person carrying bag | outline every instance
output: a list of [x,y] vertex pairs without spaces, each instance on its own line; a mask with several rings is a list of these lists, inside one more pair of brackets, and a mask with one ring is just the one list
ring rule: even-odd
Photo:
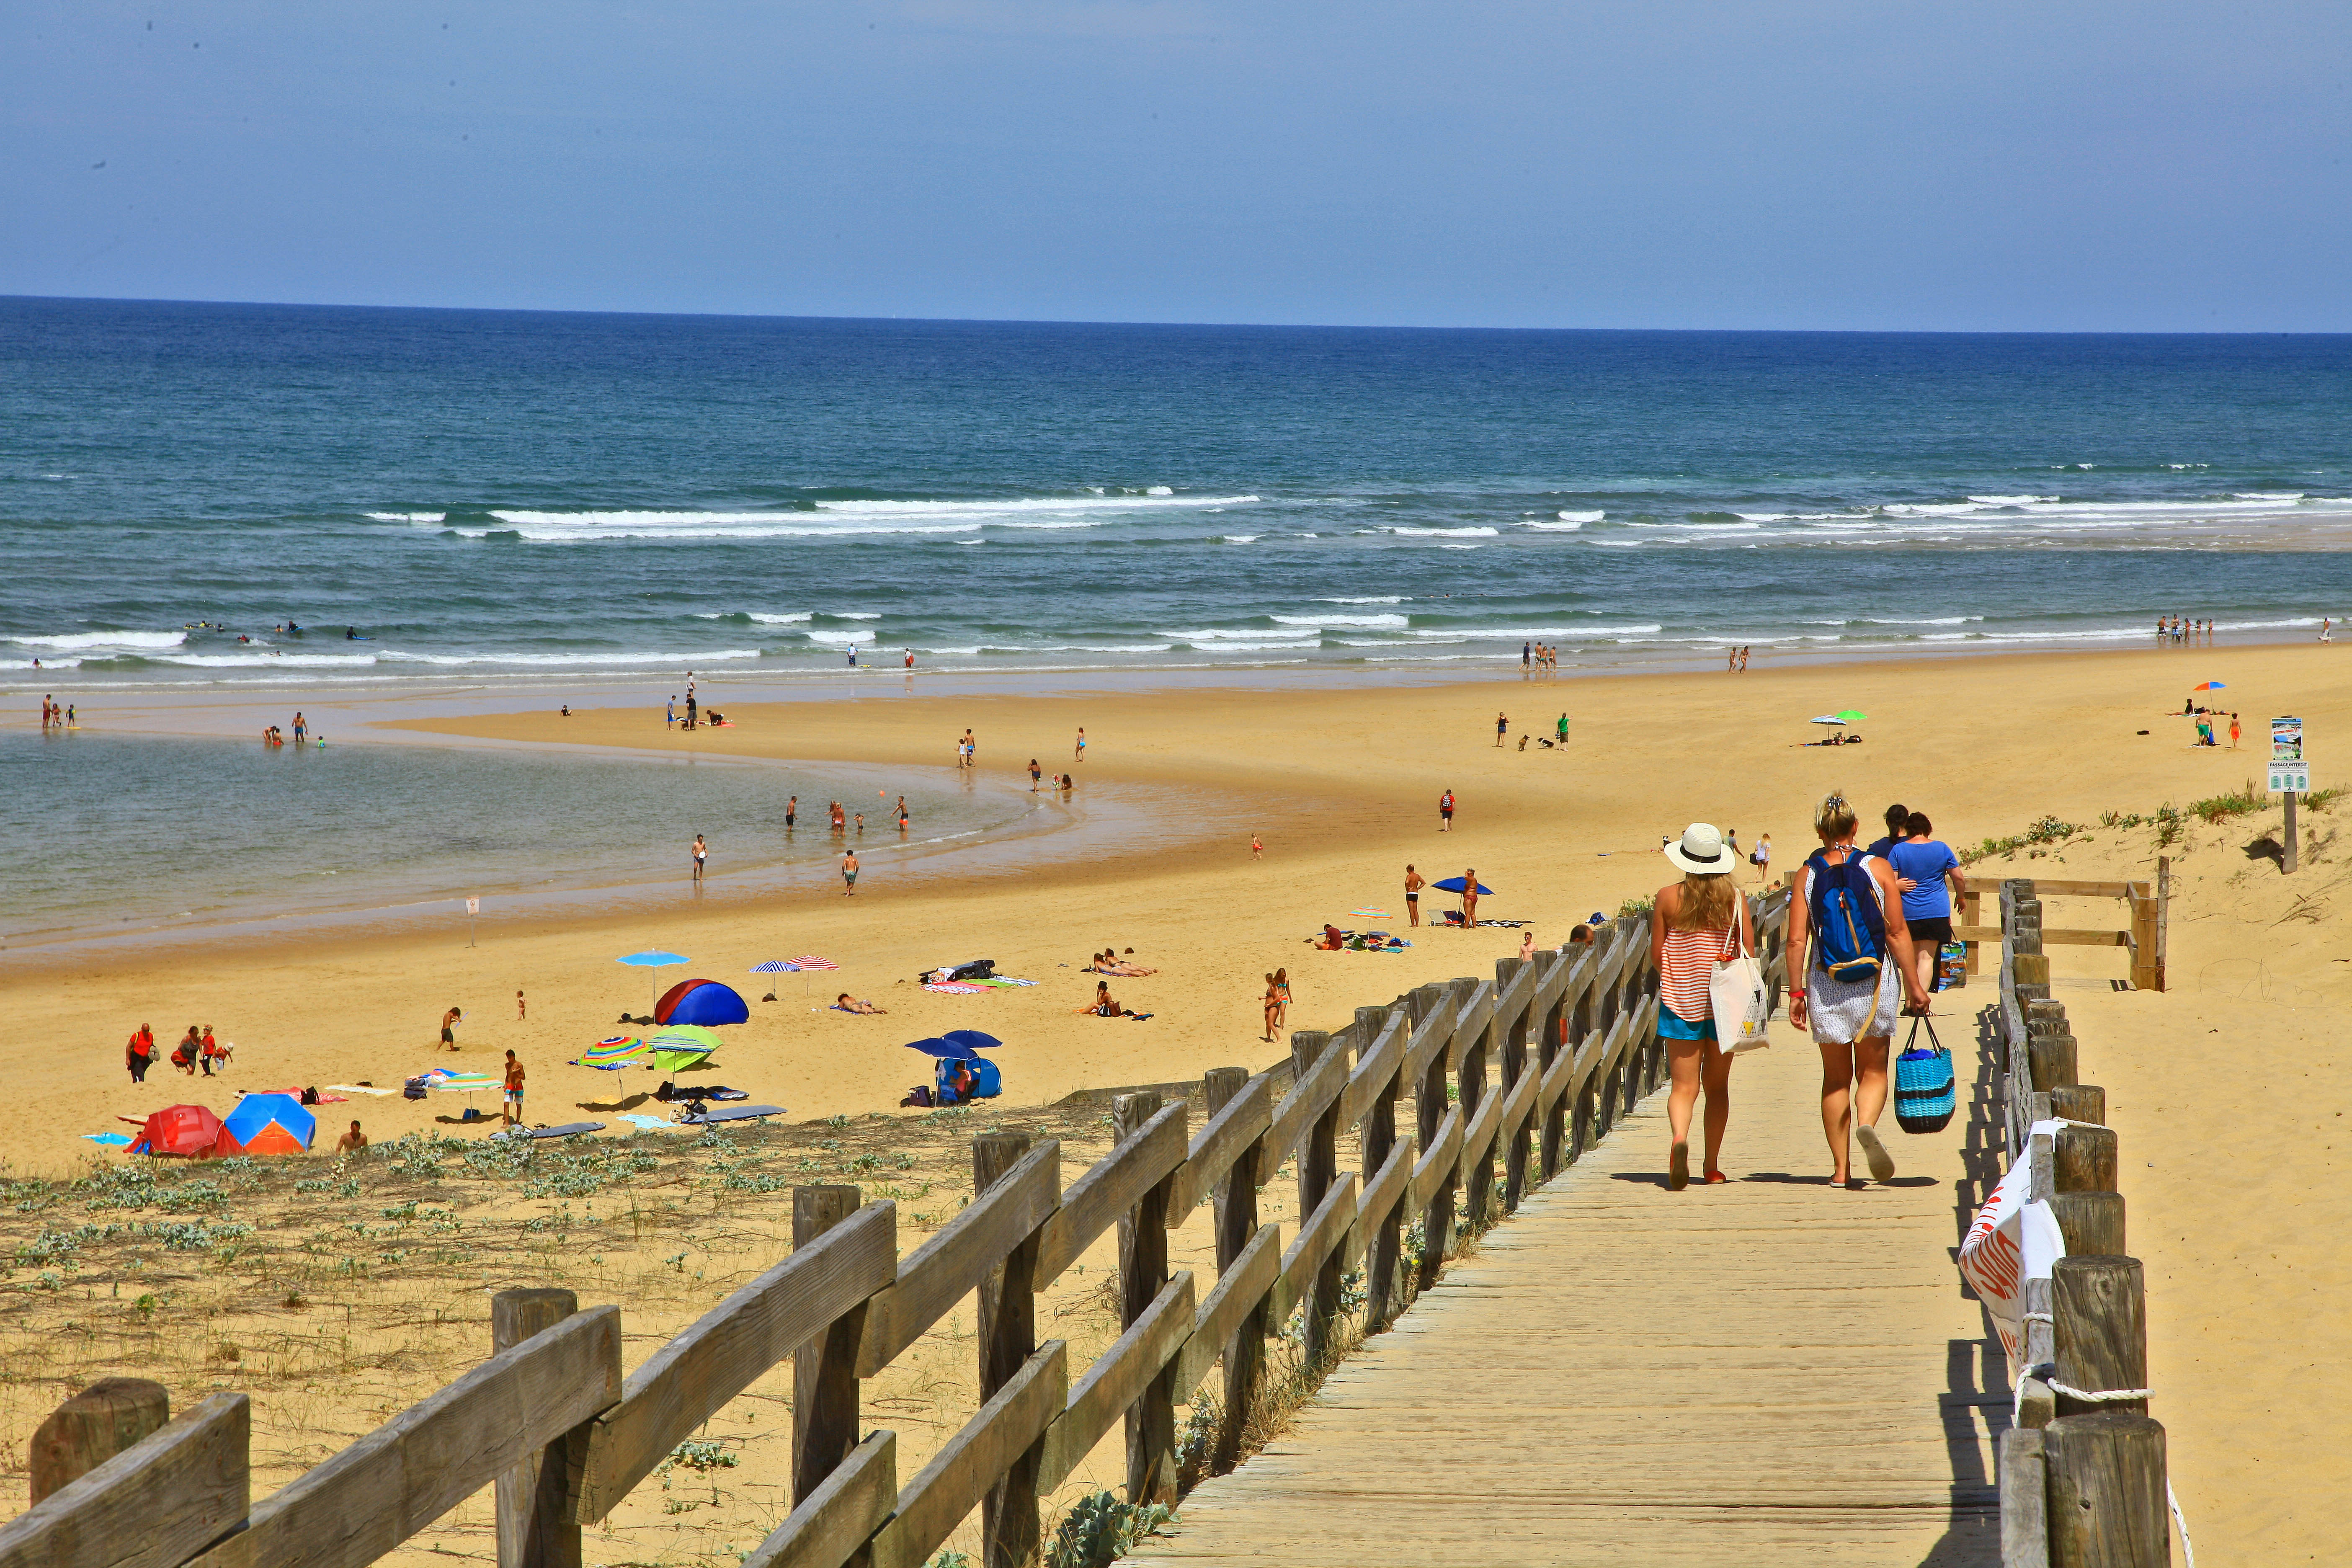
[[1745,898],[1735,898],[1735,920],[1709,980],[1709,999],[1719,1047],[1728,1053],[1738,1054],[1769,1046],[1769,1022],[1773,1005],[1749,931]]
[[[1668,1050],[1671,1086],[1668,1103],[1670,1135],[1668,1185],[1674,1192],[1686,1189],[1690,1180],[1687,1142],[1692,1115],[1703,1086],[1706,1092],[1704,1182],[1710,1184],[1726,1182],[1717,1162],[1728,1116],[1728,1077],[1732,1057],[1722,1034],[1745,1035],[1751,997],[1743,993],[1739,970],[1753,971],[1752,939],[1731,874],[1738,859],[1713,825],[1691,824],[1678,842],[1669,842],[1663,851],[1684,879],[1659,889],[1653,902],[1651,959],[1660,977],[1658,1031]],[[1715,998],[1717,986],[1726,970],[1735,971],[1719,1010]]]

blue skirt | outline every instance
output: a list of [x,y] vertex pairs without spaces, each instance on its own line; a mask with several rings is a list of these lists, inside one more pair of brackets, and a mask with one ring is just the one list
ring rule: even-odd
[[1718,1038],[1713,1017],[1695,1021],[1686,1020],[1661,1003],[1658,1016],[1658,1031],[1662,1038],[1679,1040],[1717,1042]]

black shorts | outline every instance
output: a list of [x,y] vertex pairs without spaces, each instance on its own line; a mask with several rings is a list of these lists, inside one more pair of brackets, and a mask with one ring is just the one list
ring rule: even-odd
[[1419,897],[1418,892],[1407,892],[1404,900],[1410,904],[1417,903]]
[[1952,924],[1948,916],[1914,920],[1906,918],[1906,924],[1909,934],[1915,941],[1931,941],[1940,944],[1952,940]]

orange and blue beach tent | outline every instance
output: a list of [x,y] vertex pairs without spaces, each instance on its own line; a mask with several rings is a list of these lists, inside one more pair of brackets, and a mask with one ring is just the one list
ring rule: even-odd
[[310,1149],[317,1127],[314,1114],[297,1096],[278,1092],[245,1095],[222,1124],[215,1153],[219,1156],[305,1153]]

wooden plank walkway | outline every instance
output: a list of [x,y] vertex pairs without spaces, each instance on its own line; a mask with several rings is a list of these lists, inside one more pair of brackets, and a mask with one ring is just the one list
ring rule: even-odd
[[1286,1436],[1233,1473],[1198,1487],[1167,1533],[1138,1546],[1137,1558],[1309,1564],[1997,1564],[1993,1452],[2009,1414],[2005,1362],[1951,1264],[1963,1221],[1997,1168],[1972,1008],[1942,1023],[1961,1079],[1962,1109],[1943,1134],[1909,1137],[1882,1121],[1900,1168],[1893,1186],[1832,1192],[1818,1113],[1818,1054],[1781,1025],[1780,1046],[1737,1064],[1725,1186],[1664,1189],[1664,1091],[1650,1096],[1602,1144],[1493,1230],[1397,1323],[1338,1369]]

